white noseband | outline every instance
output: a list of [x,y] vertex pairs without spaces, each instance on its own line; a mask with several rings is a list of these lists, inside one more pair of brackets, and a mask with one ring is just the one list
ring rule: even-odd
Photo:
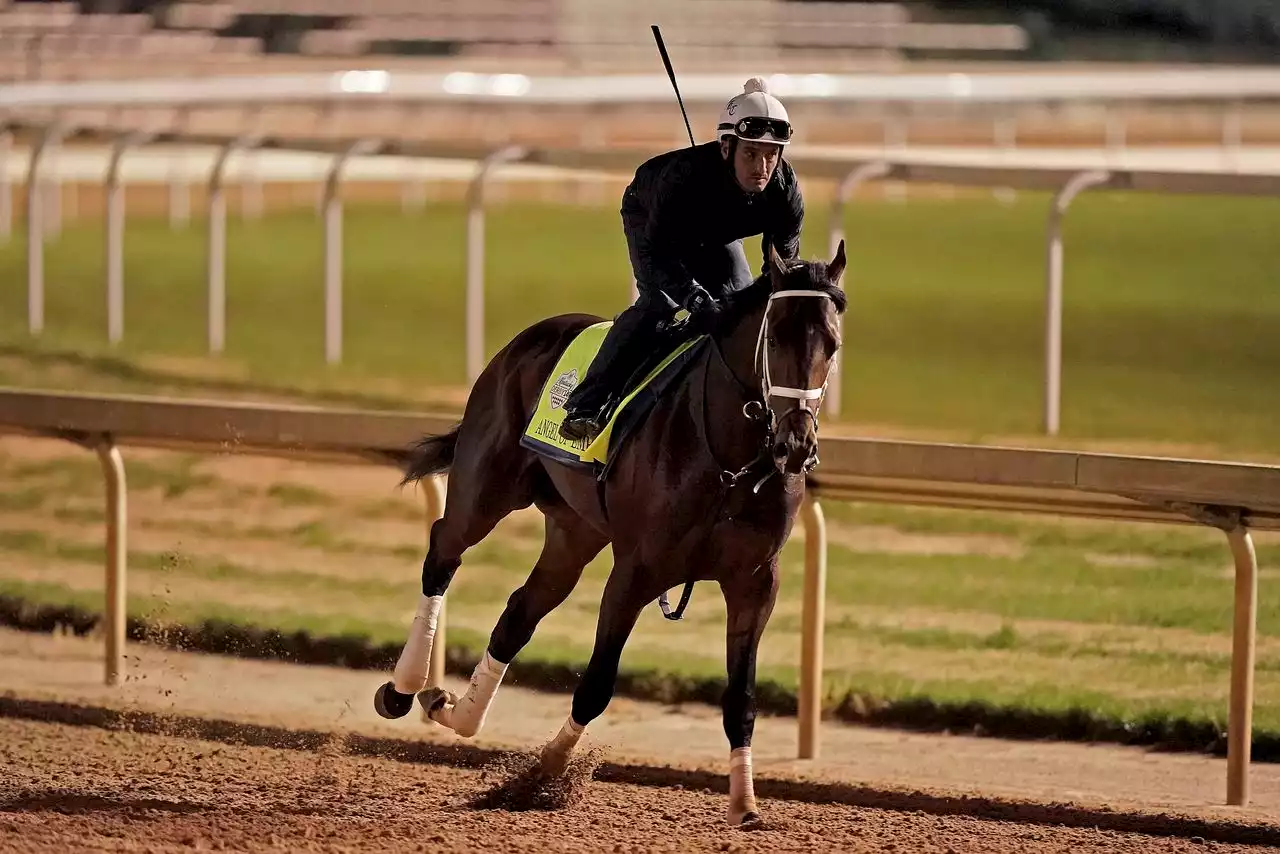
[[798,409],[806,411],[813,415],[815,411],[809,408],[808,401],[820,400],[825,394],[830,371],[822,387],[805,389],[772,385],[766,342],[769,309],[775,299],[794,297],[809,297],[831,299],[830,295],[821,291],[807,290],[780,290],[770,295],[759,331],[756,352],[756,370],[761,379],[763,396],[766,404],[774,396],[798,400]]

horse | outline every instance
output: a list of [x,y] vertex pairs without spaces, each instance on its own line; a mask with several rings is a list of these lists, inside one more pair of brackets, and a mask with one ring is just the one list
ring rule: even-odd
[[[552,779],[563,773],[584,730],[611,702],[622,650],[643,608],[659,596],[666,615],[666,591],[685,583],[685,603],[694,581],[717,581],[727,606],[727,682],[721,700],[723,728],[730,746],[728,822],[733,827],[760,820],[751,772],[757,652],[779,590],[779,557],[804,498],[806,473],[817,464],[818,411],[841,340],[839,317],[846,309],[846,295],[838,284],[846,264],[843,240],[831,261],[798,261],[786,266],[771,247],[761,276],[726,298],[706,326],[705,345],[619,448],[604,479],[523,448],[519,442],[559,356],[580,330],[602,319],[585,313],[546,317],[521,331],[490,360],[468,395],[461,421],[446,434],[425,436],[405,451],[403,484],[449,472],[443,516],[431,526],[418,608],[393,676],[375,692],[374,707],[383,718],[401,718],[411,710],[416,695],[430,719],[467,738],[479,732],[508,665],[530,640],[540,620],[566,599],[593,558],[611,543],[613,562],[601,599],[592,654],[575,690],[567,721],[539,752],[536,773]],[[545,540],[539,557],[525,583],[511,594],[462,698],[438,688],[424,690],[436,624],[444,595],[467,550],[483,540],[504,516],[533,504],[545,517]]]

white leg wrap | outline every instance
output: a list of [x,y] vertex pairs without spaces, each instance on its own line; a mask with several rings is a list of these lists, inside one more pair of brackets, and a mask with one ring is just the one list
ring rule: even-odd
[[570,715],[551,743],[550,747],[561,751],[567,755],[573,751],[585,729],[585,725],[577,724]]
[[552,776],[557,776],[565,771],[569,759],[586,726],[577,724],[570,715],[561,729],[556,735],[544,748],[541,754],[541,765],[544,772]]
[[405,645],[394,669],[394,688],[402,694],[416,694],[426,686],[433,641],[444,595],[430,596],[422,596]]
[[487,650],[474,670],[466,694],[454,704],[440,709],[431,715],[433,720],[454,730],[457,735],[464,737],[474,736],[482,727],[488,710],[505,673],[508,665],[492,658]]
[[734,825],[740,824],[745,815],[758,812],[753,789],[751,750],[749,746],[733,750],[730,757],[729,816],[730,823]]

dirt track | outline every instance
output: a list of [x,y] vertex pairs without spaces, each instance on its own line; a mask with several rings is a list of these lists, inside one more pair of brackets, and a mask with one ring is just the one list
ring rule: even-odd
[[387,850],[585,851],[1027,851],[1248,851],[1250,846],[1084,828],[1072,829],[1013,821],[767,799],[767,826],[755,831],[728,830],[723,824],[723,796],[712,791],[579,780],[566,806],[554,811],[476,808],[471,801],[505,778],[504,772],[460,769],[344,754],[341,737],[310,751],[244,746],[175,737],[5,719],[0,722],[0,755],[9,773],[0,785],[0,847],[14,851],[227,849],[321,851]]
[[130,681],[116,689],[100,685],[99,645],[89,640],[0,632],[0,851],[45,852],[76,850],[227,850],[744,851],[1254,851],[1280,843],[1276,804],[1280,771],[1269,764],[1255,767],[1255,807],[1240,811],[1219,805],[1221,760],[1116,748],[915,735],[832,725],[826,728],[826,761],[808,765],[790,760],[792,722],[765,718],[758,727],[757,788],[767,827],[749,833],[724,827],[724,751],[716,711],[618,701],[583,746],[601,749],[600,764],[583,770],[560,810],[475,809],[470,802],[510,776],[493,766],[518,767],[521,746],[534,746],[562,720],[568,698],[504,686],[483,737],[464,742],[412,718],[390,723],[372,716],[367,699],[380,674],[230,659],[130,646]]

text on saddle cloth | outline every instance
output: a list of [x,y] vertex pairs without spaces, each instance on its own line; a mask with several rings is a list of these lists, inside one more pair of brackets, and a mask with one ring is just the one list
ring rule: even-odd
[[560,435],[559,428],[566,414],[564,404],[572,391],[586,374],[613,322],[603,321],[587,327],[577,334],[562,354],[544,383],[537,406],[520,440],[522,447],[572,466],[594,468],[605,465],[619,444],[689,360],[703,337],[699,336],[669,346],[671,351],[636,384],[617,405],[599,435],[592,441],[566,439]]

